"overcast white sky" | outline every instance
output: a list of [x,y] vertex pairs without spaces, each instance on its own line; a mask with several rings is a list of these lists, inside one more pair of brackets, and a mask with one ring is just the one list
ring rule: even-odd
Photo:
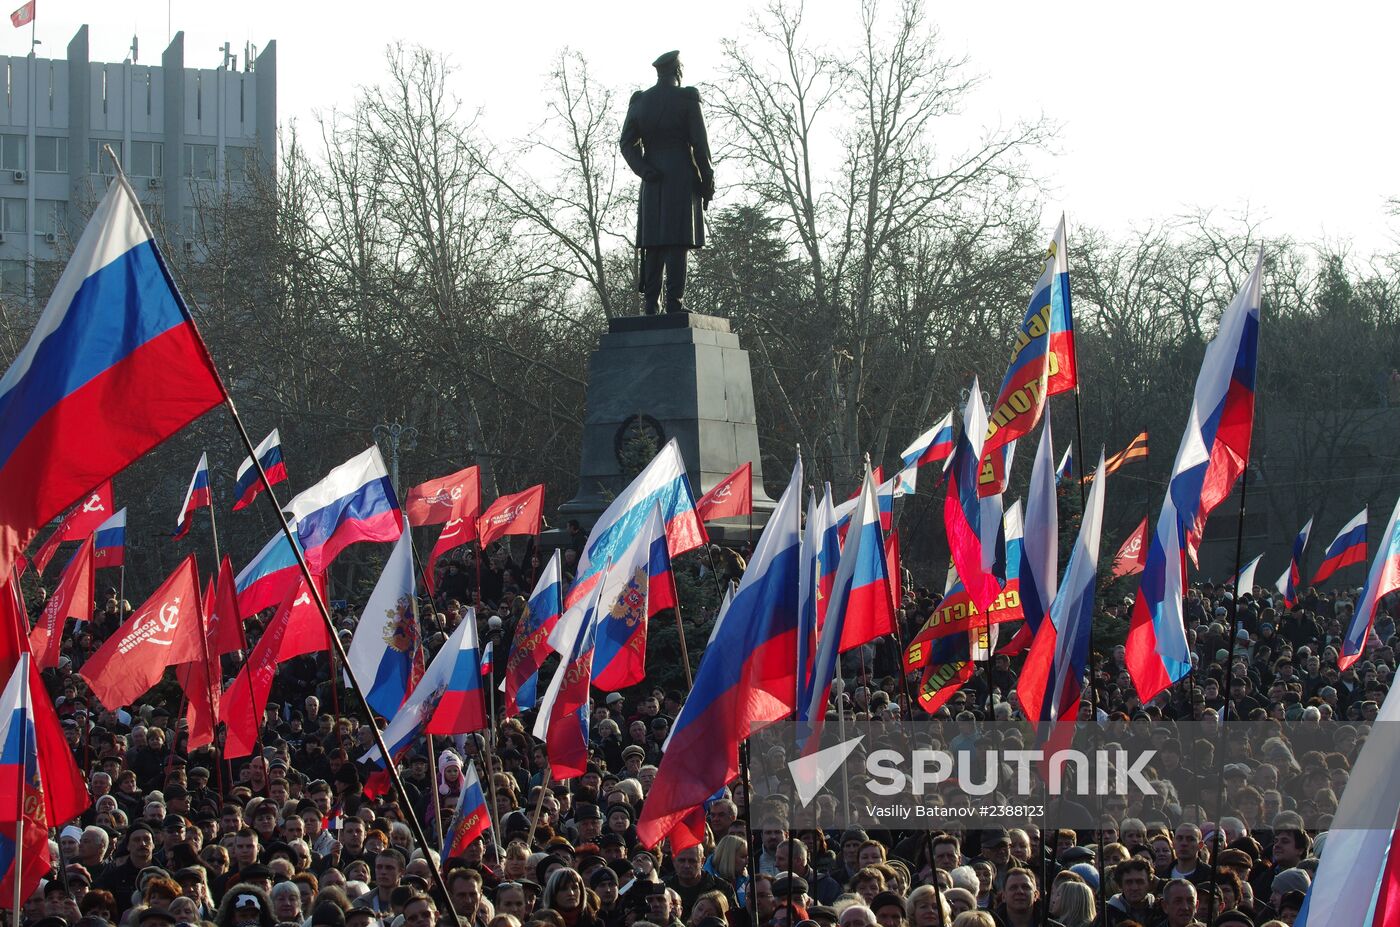
[[[1199,207],[1249,211],[1265,218],[1265,233],[1353,244],[1358,254],[1395,247],[1400,223],[1386,216],[1386,197],[1400,195],[1394,96],[1400,84],[1394,41],[1400,33],[1400,6],[1376,2],[1278,3],[1185,0],[1167,5],[1077,0],[1066,3],[929,3],[950,53],[965,53],[987,78],[969,110],[976,123],[992,125],[1043,113],[1062,126],[1056,153],[1036,165],[1052,188],[1046,213],[1068,212],[1072,221],[1121,230]],[[466,104],[483,107],[494,136],[507,137],[541,114],[541,88],[553,54],[567,44],[586,54],[602,81],[623,90],[651,82],[650,60],[664,49],[681,48],[688,83],[715,77],[723,38],[743,36],[752,0],[709,0],[703,3],[552,0],[481,2],[266,0],[214,3],[179,0],[38,0],[40,56],[60,55],[79,24],[90,24],[93,59],[122,61],[133,33],[140,37],[141,61],[155,63],[167,41],[167,7],[175,30],[185,30],[187,65],[215,67],[223,41],[232,42],[241,59],[244,42],[278,41],[280,121],[308,122],[315,111],[350,104],[358,87],[382,76],[385,43],[399,39],[447,52],[459,69],[455,86]],[[838,45],[859,26],[857,0],[809,2],[808,21],[817,40]],[[28,52],[29,30],[8,30],[2,49],[15,55]]]

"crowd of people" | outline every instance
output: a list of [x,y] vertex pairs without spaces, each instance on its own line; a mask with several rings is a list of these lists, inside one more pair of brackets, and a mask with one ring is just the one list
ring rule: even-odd
[[[179,688],[169,680],[120,712],[95,704],[76,671],[121,620],[126,606],[112,592],[85,629],[65,635],[63,664],[44,674],[76,760],[88,778],[92,807],[54,833],[51,874],[23,907],[28,927],[106,927],[110,924],[240,927],[439,927],[455,916],[462,927],[1018,927],[1049,925],[1273,927],[1293,922],[1316,868],[1331,814],[1395,671],[1394,619],[1382,614],[1360,663],[1339,672],[1338,645],[1356,590],[1307,590],[1290,610],[1263,588],[1232,602],[1230,589],[1204,584],[1191,587],[1185,609],[1196,672],[1148,704],[1138,701],[1119,644],[1095,647],[1082,722],[1106,742],[1151,742],[1161,758],[1149,774],[1166,786],[1161,800],[1126,798],[1083,820],[1044,818],[1006,829],[978,828],[974,817],[900,829],[851,826],[833,793],[819,799],[817,826],[798,826],[786,788],[769,770],[736,782],[707,802],[705,842],[682,850],[640,845],[636,827],[685,692],[659,687],[596,695],[591,718],[592,760],[586,774],[564,783],[551,781],[545,747],[528,734],[530,717],[496,717],[493,731],[418,746],[401,764],[404,792],[366,795],[368,723],[338,686],[324,653],[298,658],[280,671],[254,756],[229,761],[215,746],[187,750]],[[539,565],[498,552],[479,563],[450,563],[437,600],[423,611],[429,659],[458,622],[475,617],[482,637],[508,647]],[[894,636],[847,653],[829,715],[855,730],[909,738],[915,716]],[[995,749],[1028,740],[1013,695],[1019,662],[1000,657],[977,672],[933,717],[921,718],[918,738]],[[458,854],[442,857],[440,840],[462,795],[468,763],[486,786],[495,826]],[[931,614],[940,597],[906,580],[900,613],[907,641]],[[1181,761],[1210,753],[1228,699],[1231,724],[1244,722],[1215,765]],[[742,573],[742,551],[688,560],[690,570]],[[1103,602],[1098,628],[1126,627],[1127,602]],[[347,643],[356,620],[348,608],[335,616]],[[929,801],[976,802],[951,786]],[[409,815],[420,820],[431,845],[416,841]],[[1179,797],[1214,793],[1218,782],[1223,803]]]

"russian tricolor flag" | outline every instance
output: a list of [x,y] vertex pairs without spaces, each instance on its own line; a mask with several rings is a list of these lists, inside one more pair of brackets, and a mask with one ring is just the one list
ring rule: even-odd
[[[1041,418],[1047,397],[1072,389],[1076,383],[1076,358],[1071,307],[1065,220],[1062,216],[1049,246],[1043,271],[1034,288],[1013,346],[1011,360],[989,414],[984,442],[979,443],[979,460],[987,458],[996,450],[1030,432]],[[983,491],[987,496],[999,493],[1005,489],[1006,469],[993,459],[991,463],[996,474],[994,485]]]
[[1324,559],[1310,583],[1315,586],[1321,584],[1338,570],[1348,566],[1365,562],[1367,549],[1368,508],[1367,506],[1343,526],[1335,538],[1328,546],[1324,554]]
[[670,835],[672,849],[682,849],[700,842],[704,833],[703,802],[737,775],[739,743],[755,731],[789,714],[796,700],[796,650],[801,542],[799,524],[803,490],[802,465],[799,457],[789,483],[767,523],[739,587],[702,658],[693,687],[674,723],[657,777],[647,797],[637,829],[640,843],[651,848]]
[[1282,597],[1284,605],[1292,609],[1297,603],[1299,585],[1301,581],[1302,560],[1310,535],[1313,519],[1309,518],[1296,537],[1293,546],[1289,566],[1276,582],[1276,587]]
[[1237,597],[1246,593],[1253,594],[1257,569],[1262,559],[1263,553],[1255,557],[1241,569],[1237,577],[1236,584]]
[[[474,608],[465,609],[460,623],[427,668],[424,674],[381,734],[391,756],[396,757],[422,733],[425,725],[433,716],[438,706],[439,698],[451,687],[462,650],[468,645],[467,636],[471,634],[472,666],[476,669],[475,650],[476,617]],[[383,769],[385,764],[377,747],[372,747],[360,760]],[[479,674],[476,685],[480,686]]]
[[1066,747],[1077,719],[1089,649],[1092,627],[1106,477],[1102,452],[1097,473],[1089,494],[1079,534],[1057,594],[1050,608],[1049,620],[1043,621],[1032,645],[1016,687],[1017,697],[1028,722],[1041,726],[1036,740],[1047,745],[1047,756]]
[[453,820],[443,839],[442,860],[446,860],[464,855],[471,844],[491,827],[491,822],[486,798],[473,762],[467,763],[463,772],[463,782]]
[[641,684],[647,676],[647,625],[660,613],[676,607],[676,581],[671,570],[671,554],[666,547],[666,534],[660,506],[655,506],[643,530],[619,561],[610,567],[608,588],[603,590],[602,611],[599,615],[594,654],[594,685],[605,693]]
[[495,641],[493,640],[488,642],[482,653],[480,670],[482,677],[488,677],[492,674],[494,667],[494,649]]
[[1196,384],[1191,408],[1134,601],[1126,643],[1127,665],[1140,698],[1146,702],[1190,672],[1192,666],[1184,621],[1182,601],[1185,579],[1184,557],[1198,546],[1207,516],[1228,495],[1247,463],[1252,435],[1255,373],[1258,347],[1262,254],[1244,285],[1223,314],[1216,337],[1209,343]]
[[669,553],[672,558],[700,546],[708,539],[700,520],[677,441],[673,438],[667,444],[597,519],[579,560],[575,582],[568,592],[566,606],[580,602],[596,584],[602,572],[609,563],[616,562],[642,529],[654,505],[661,505]]
[[[978,382],[974,377],[964,413],[964,427],[958,438],[951,462],[944,509],[944,524],[952,558],[958,574],[979,610],[985,613],[1001,592],[1000,584],[993,572],[984,565],[991,558],[984,548],[983,516],[991,511],[990,507],[984,509],[978,490],[981,465],[982,438],[988,426]],[[997,530],[1001,528],[999,520],[991,528]]]
[[905,468],[915,467],[946,460],[952,453],[955,441],[954,413],[950,410],[935,426],[915,439],[900,455]]
[[[26,786],[37,787],[38,765],[35,728],[31,698],[28,684],[31,655],[22,651],[0,698],[0,795],[8,799],[2,816],[12,824],[15,809],[19,807],[19,791]],[[7,829],[2,835],[10,840],[9,848],[13,853],[13,833]]]
[[515,630],[505,670],[505,714],[510,717],[535,707],[539,668],[552,651],[547,641],[562,612],[563,595],[561,550],[557,547],[540,576]]
[[604,691],[617,691],[642,682],[646,676],[645,658],[649,618],[666,609],[675,607],[676,598],[660,505],[654,507],[642,531],[609,571],[609,579],[603,592],[593,663],[593,685]]
[[462,619],[462,633],[454,634],[456,645],[449,655],[451,665],[445,688],[437,698],[437,706],[425,729],[427,734],[450,735],[468,733],[489,728],[490,722],[485,708],[484,687],[475,616],[474,612]]
[[1062,482],[1065,478],[1072,475],[1073,466],[1072,445],[1067,446],[1056,469],[1055,476],[1055,481],[1057,485]]
[[1185,635],[1183,598],[1185,593],[1186,553],[1183,543],[1183,525],[1168,493],[1151,539],[1140,577],[1138,593],[1134,598],[1126,644],[1126,662],[1140,698],[1146,702],[1191,672],[1191,656]]
[[[255,449],[256,456],[266,474],[269,485],[275,485],[288,479],[280,443],[279,430],[275,428]],[[253,458],[249,457],[244,460],[237,470],[234,493],[236,500],[232,510],[237,511],[249,505],[263,489],[263,483],[254,464]]]
[[1382,535],[1362,593],[1344,635],[1342,648],[1338,660],[1338,667],[1344,671],[1357,661],[1364,649],[1372,628],[1379,603],[1386,596],[1400,588],[1400,502],[1399,500]]
[[292,542],[280,531],[272,537],[259,552],[237,575],[235,580],[239,617],[247,618],[265,609],[278,606],[288,592],[301,578],[300,572]]
[[[636,685],[647,678],[647,624],[652,615],[675,604],[675,593],[660,590],[656,602],[651,601],[652,548],[659,545],[661,556],[665,558],[666,538],[660,506],[652,506],[651,513],[641,531],[608,570],[608,581],[603,589],[594,654],[594,685],[606,693]],[[669,557],[658,568],[661,585],[672,585]]]
[[1208,516],[1230,492],[1247,464],[1252,437],[1261,301],[1262,253],[1249,277],[1222,316],[1217,334],[1207,347],[1196,385],[1189,419],[1174,465],[1168,489],[1184,522],[1184,546],[1194,562]]
[[904,482],[904,473],[915,473],[911,470],[898,472],[892,477],[879,485],[875,490],[878,507],[880,529],[887,535],[893,530],[893,505],[895,497],[904,494],[899,491]]
[[131,186],[119,174],[98,204],[28,341],[0,380],[0,575],[9,575],[11,565],[40,529],[71,504],[227,397],[221,381],[160,253]]
[[1019,567],[1019,592],[1025,625],[1008,646],[1007,651],[1017,651],[1017,644],[1030,645],[1057,594],[1058,586],[1058,506],[1056,490],[1058,468],[1052,472],[1053,438],[1050,416],[1045,416],[1033,466],[1027,500]]
[[[797,641],[797,662],[800,690],[798,694],[797,716],[800,725],[807,720],[806,711],[811,703],[814,678],[812,663],[816,649],[818,629],[823,625],[829,601],[841,550],[840,531],[828,482],[822,497],[818,499],[815,492],[810,493],[802,545],[799,597],[799,623]],[[854,502],[858,502],[862,497],[859,491]]]
[[347,653],[347,667],[365,694],[366,703],[383,717],[392,717],[402,704],[422,667],[422,646],[415,594],[415,575],[410,531],[404,530],[392,551],[364,608]]
[[[1040,440],[1036,447],[1036,458],[1030,470],[1030,485],[1026,491],[1026,515],[1019,555],[1013,561],[1011,550],[1007,551],[1007,571],[1016,561],[1022,614],[1026,621],[1002,650],[1001,654],[1016,655],[1031,645],[1056,595],[1060,565],[1060,505],[1056,497],[1056,489],[1065,465],[1064,458],[1054,467],[1054,436],[1050,429],[1050,416],[1044,416],[1040,429]],[[1065,448],[1065,460],[1071,453]]]
[[402,521],[398,502],[378,447],[372,447],[333,470],[318,483],[296,496],[287,504],[286,509],[293,518],[298,540],[312,572],[323,572],[343,549],[356,542],[369,541],[393,542],[402,535]]
[[173,536],[177,540],[186,536],[191,526],[193,512],[201,508],[207,508],[211,506],[209,475],[207,453],[203,453],[198,463],[185,497]]
[[22,652],[0,699],[0,801],[4,802],[5,827],[0,830],[0,872],[4,873],[0,888],[13,895],[15,888],[15,859],[17,854],[15,810],[24,808],[22,869],[19,875],[19,895],[25,899],[36,890],[40,880],[50,869],[47,823],[40,814],[37,821],[32,811],[44,808],[43,788],[40,776],[34,708],[30,688],[30,656]]
[[840,608],[839,652],[845,652],[894,631],[893,599],[889,587],[892,580],[888,573],[884,539],[885,508],[883,502],[888,496],[878,495],[868,469],[860,499],[839,558],[823,630],[836,619],[835,609]]
[[894,630],[894,612],[878,503],[868,464],[857,503],[841,554],[815,657],[807,704],[799,707],[799,741],[807,754],[818,747],[832,679],[835,675],[839,654]]
[[1301,911],[1294,922],[1295,927],[1392,927],[1396,922],[1397,893],[1400,889],[1400,820],[1400,777],[1394,773],[1400,760],[1400,687],[1391,687],[1356,759],[1328,830],[1326,847]]
[[595,650],[596,634],[611,571],[605,570],[588,598],[571,608],[563,615],[551,636],[551,644],[561,658],[543,698],[532,731],[535,737],[546,742],[551,779],[560,781],[582,775],[586,770],[589,755],[590,709],[589,694]]
[[97,568],[110,567],[120,567],[124,565],[124,548],[128,509],[124,507],[96,529],[95,536],[94,564]]

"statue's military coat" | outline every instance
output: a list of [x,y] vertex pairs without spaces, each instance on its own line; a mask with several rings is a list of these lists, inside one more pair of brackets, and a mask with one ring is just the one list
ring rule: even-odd
[[633,94],[622,129],[621,149],[628,166],[643,180],[638,206],[637,247],[675,246],[704,247],[703,205],[714,195],[714,178],[698,89],[661,83]]

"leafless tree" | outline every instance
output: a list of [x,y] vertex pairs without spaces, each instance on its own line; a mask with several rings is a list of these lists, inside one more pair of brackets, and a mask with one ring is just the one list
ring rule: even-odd
[[[829,348],[821,352],[819,384],[827,421],[814,428],[830,462],[837,471],[852,472],[865,449],[883,450],[890,423],[888,393],[878,387],[893,369],[919,368],[961,310],[940,298],[960,249],[995,250],[1025,246],[1025,173],[1017,154],[1047,139],[1047,127],[1038,121],[990,131],[965,151],[941,153],[934,139],[944,120],[964,105],[977,82],[964,61],[946,56],[920,2],[903,2],[887,17],[873,0],[861,6],[858,45],[836,52],[813,49],[802,30],[803,8],[776,3],[760,14],[750,32],[758,38],[754,45],[726,44],[726,68],[717,98],[730,140],[723,153],[740,162],[741,187],[776,217],[804,258],[805,303],[783,325],[812,326],[829,334]],[[839,150],[839,167],[826,173],[816,169],[823,150]],[[998,315],[1013,316],[1018,308],[1014,301],[996,309]],[[755,334],[760,341],[773,337],[771,327]]]
[[[625,217],[631,191],[619,175],[619,126],[615,94],[594,79],[584,56],[566,48],[558,53],[551,73],[546,118],[536,130],[505,154],[495,149],[481,153],[481,168],[495,183],[497,200],[520,234],[541,239],[540,259],[546,272],[558,273],[588,287],[605,317],[628,313],[632,306],[618,305],[618,289],[611,277],[610,253],[630,246]],[[540,180],[519,165],[539,162]]]

